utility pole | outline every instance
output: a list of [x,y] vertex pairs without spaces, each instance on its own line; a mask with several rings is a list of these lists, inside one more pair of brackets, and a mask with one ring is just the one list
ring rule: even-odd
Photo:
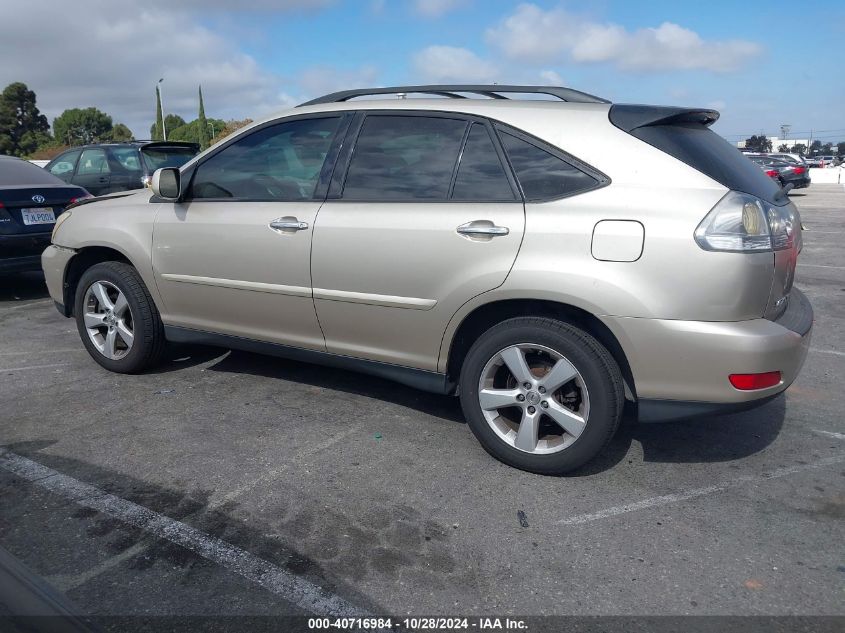
[[158,82],[159,92],[159,102],[161,106],[162,110],[162,122],[163,140],[166,141],[167,139],[166,124],[166,115],[165,110],[163,104],[161,85],[165,78],[160,78]]

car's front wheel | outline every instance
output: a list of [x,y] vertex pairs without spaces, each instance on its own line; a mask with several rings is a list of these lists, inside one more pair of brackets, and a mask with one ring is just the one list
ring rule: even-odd
[[163,326],[157,309],[145,285],[136,270],[131,266],[122,262],[103,262],[90,267],[82,276],[77,287],[74,310],[78,330],[83,343],[94,360],[110,371],[121,373],[136,373],[154,365],[160,360],[165,344]]
[[470,427],[482,445],[491,455],[514,467],[541,474],[561,474],[580,467],[598,454],[615,433],[622,416],[624,396],[621,372],[609,352],[590,334],[567,323],[547,318],[513,318],[496,325],[482,335],[469,351],[462,368],[460,380],[460,397],[463,411]]

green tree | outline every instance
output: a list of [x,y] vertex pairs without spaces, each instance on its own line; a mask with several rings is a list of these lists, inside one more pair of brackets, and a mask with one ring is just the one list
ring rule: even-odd
[[814,140],[811,144],[809,148],[809,152],[811,155],[821,153],[821,149],[822,145],[820,140]]
[[111,136],[111,140],[116,141],[130,141],[135,139],[130,129],[125,124],[121,123],[116,123],[112,129]]
[[833,144],[830,142],[826,142],[828,143],[823,144],[821,148],[822,152],[824,155],[828,155],[832,153]]
[[151,128],[151,136],[152,140],[159,141],[163,140],[163,121],[162,108],[159,88],[156,85],[156,115],[155,122]]
[[231,120],[225,123],[224,127],[221,129],[211,141],[211,145],[218,143],[232,133],[254,122],[248,118],[243,120]]
[[16,82],[8,85],[0,95],[0,154],[7,154],[17,156],[27,156],[43,144],[50,140],[49,131],[49,124],[46,117],[40,113],[36,105],[36,95],[23,82]]
[[772,151],[772,141],[763,135],[754,135],[745,140],[745,147],[752,151],[765,153]]
[[845,141],[844,141],[837,143],[837,151],[839,156],[845,156]]
[[203,150],[207,148],[209,144],[210,138],[208,127],[208,122],[205,113],[201,84],[199,87],[199,105],[198,118],[197,120],[199,128],[198,133],[198,140],[200,144],[200,149]]
[[56,141],[63,144],[74,145],[85,144],[110,139],[112,132],[112,118],[108,115],[93,107],[83,108],[75,108],[66,110],[53,121],[53,128]]
[[792,146],[790,151],[793,153],[798,153],[798,154],[803,156],[807,150],[807,146],[804,144],[799,143]]
[[[201,126],[199,118],[192,121],[172,130],[168,127],[168,140],[177,141],[183,141],[197,143],[201,145],[202,143],[200,134]],[[215,134],[224,129],[226,124],[224,120],[206,118],[206,122],[205,129]]]
[[778,146],[778,152],[788,152],[788,145],[785,143],[784,143]]
[[[167,140],[176,140],[172,138],[172,131],[187,124],[182,117],[174,114],[167,114],[164,120],[164,129],[167,133]],[[150,133],[154,141],[155,140],[164,140],[164,135],[163,134],[156,138],[156,129],[158,122],[150,126]]]

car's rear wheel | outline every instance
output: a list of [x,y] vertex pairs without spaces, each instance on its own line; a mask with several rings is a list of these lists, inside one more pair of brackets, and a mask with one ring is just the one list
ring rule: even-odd
[[157,309],[145,285],[135,269],[130,265],[120,262],[102,262],[91,267],[83,273],[76,290],[74,312],[79,333],[83,343],[94,360],[110,371],[121,373],[135,373],[155,365],[160,359],[165,347],[163,326]]
[[520,317],[504,321],[484,333],[471,348],[463,365],[460,378],[461,405],[470,427],[484,448],[493,456],[511,466],[541,474],[561,474],[580,467],[598,454],[615,433],[622,416],[624,395],[621,373],[610,353],[591,335],[569,324],[552,319]]

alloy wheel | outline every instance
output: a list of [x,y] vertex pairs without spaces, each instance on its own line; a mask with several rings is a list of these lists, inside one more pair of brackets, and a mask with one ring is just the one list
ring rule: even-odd
[[523,452],[534,454],[546,454],[559,452],[571,446],[583,432],[588,422],[590,403],[589,396],[583,376],[568,359],[554,350],[540,345],[526,343],[509,346],[496,353],[486,364],[481,373],[478,391],[479,404],[486,421],[502,441]]
[[89,285],[83,301],[84,312],[83,316],[85,328],[91,341],[97,350],[108,360],[121,360],[131,351],[134,341],[133,316],[125,295],[117,286],[110,282],[102,280]]

